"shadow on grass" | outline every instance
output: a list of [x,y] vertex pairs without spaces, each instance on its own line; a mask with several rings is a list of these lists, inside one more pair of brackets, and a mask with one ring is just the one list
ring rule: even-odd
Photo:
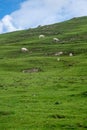
[[14,114],[14,112],[10,111],[0,111],[0,116],[8,116]]

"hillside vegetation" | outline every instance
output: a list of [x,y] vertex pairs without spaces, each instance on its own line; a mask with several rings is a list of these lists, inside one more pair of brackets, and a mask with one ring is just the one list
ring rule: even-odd
[[[87,17],[81,17],[79,18],[74,18],[70,20],[61,23],[57,23],[52,25],[38,26],[37,28],[14,32],[0,35],[0,130],[73,130],[83,130],[87,129]],[[21,52],[22,47],[28,48],[29,52]],[[56,56],[57,53],[62,51],[64,53],[60,56]],[[55,37],[61,41],[57,42],[54,42],[53,39]],[[39,38],[39,34],[44,34],[45,38]],[[69,56],[69,52],[73,54],[73,56]],[[36,68],[38,71],[34,71]]]

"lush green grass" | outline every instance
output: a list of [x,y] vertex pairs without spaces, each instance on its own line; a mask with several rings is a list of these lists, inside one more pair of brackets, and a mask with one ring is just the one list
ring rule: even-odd
[[[40,27],[33,29],[5,34],[0,35],[0,130],[83,130],[87,129],[87,17],[83,17],[81,18],[75,18],[71,20],[62,23],[46,26]],[[23,70],[28,70],[34,68],[39,68],[40,70],[39,72],[23,73]],[[30,51],[26,53],[23,53],[20,51],[21,47],[27,47]],[[54,43],[52,39],[57,36],[61,41],[58,43]],[[64,54],[60,56],[56,56],[53,54],[63,50]],[[38,39],[39,34],[44,34],[47,36],[43,39]],[[73,56],[69,57],[69,52],[73,52]],[[56,60],[60,57],[60,61]]]

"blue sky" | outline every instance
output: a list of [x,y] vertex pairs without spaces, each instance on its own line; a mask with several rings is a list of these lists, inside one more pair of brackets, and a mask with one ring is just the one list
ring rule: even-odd
[[20,4],[26,0],[0,0],[0,20],[2,18],[7,14],[9,14],[16,10],[18,10],[20,8]]
[[39,25],[46,25],[55,23],[63,21],[70,19],[74,17],[87,16],[87,0],[0,0],[0,33],[13,32],[11,31],[21,30],[29,28],[37,27]]

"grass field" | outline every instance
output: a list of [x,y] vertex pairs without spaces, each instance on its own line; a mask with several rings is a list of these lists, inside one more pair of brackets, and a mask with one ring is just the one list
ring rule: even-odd
[[[48,25],[32,29],[4,34],[0,34],[0,130],[87,130],[87,17],[82,17],[80,18],[74,18],[70,20],[61,23],[57,23],[52,25]],[[19,50],[23,47],[27,47],[29,51],[24,53]],[[61,40],[57,43],[52,40],[54,36]],[[59,56],[55,56],[56,53],[62,51],[63,51],[63,55]],[[45,38],[41,39],[37,38],[40,34],[44,34]],[[30,72],[28,71],[34,69],[36,68],[40,71],[36,72],[32,71]],[[69,55],[72,51],[73,55],[71,58]],[[58,61],[58,57],[60,60]],[[22,72],[25,71],[25,73]]]

